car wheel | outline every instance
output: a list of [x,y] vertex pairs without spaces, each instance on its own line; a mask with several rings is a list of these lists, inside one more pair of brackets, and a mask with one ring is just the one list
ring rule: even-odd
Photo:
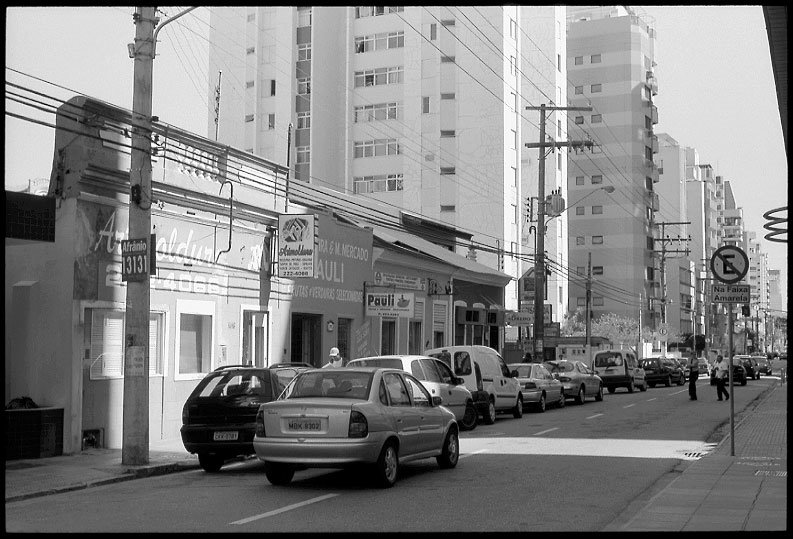
[[384,488],[388,488],[393,486],[397,479],[399,464],[398,452],[394,442],[387,442],[381,451],[380,455],[376,463],[373,476],[377,485]]
[[577,404],[582,405],[585,403],[585,389],[583,385],[579,387],[578,393],[576,397],[576,400]]
[[610,387],[607,388],[609,393],[611,394],[615,393],[616,389],[615,387],[608,386]]
[[217,473],[221,468],[224,462],[224,458],[220,455],[209,453],[199,453],[198,456],[200,466],[208,473]]
[[741,386],[745,386],[747,384],[747,380],[746,377],[743,377],[741,380]]
[[566,401],[566,397],[563,390],[561,391],[560,392],[560,398],[557,404],[559,408],[561,408],[565,407]]
[[598,385],[598,390],[595,396],[595,400],[599,402],[602,401],[603,401],[603,389],[601,384],[599,387]]
[[513,417],[516,418],[522,418],[523,416],[523,403],[522,396],[519,394],[517,398],[517,401],[515,406],[513,410]]
[[654,383],[649,383],[649,387],[652,388],[654,388],[656,384]]
[[476,427],[477,423],[477,415],[476,409],[473,403],[469,401],[466,405],[465,412],[460,424],[463,430],[472,430]]
[[632,381],[631,380],[628,384],[627,389],[629,393],[633,393],[634,391],[634,385]]
[[546,396],[543,392],[543,394],[541,394],[540,399],[537,404],[536,407],[536,411],[539,413],[544,413],[546,410]]
[[274,485],[280,486],[289,484],[294,475],[295,469],[288,465],[281,463],[265,462],[265,474],[269,482]]
[[647,384],[645,381],[640,387],[640,391],[644,392],[647,391]]
[[678,386],[683,386],[685,383],[685,376],[681,375],[678,380]]
[[495,405],[492,399],[488,401],[488,408],[487,412],[483,417],[483,422],[487,425],[491,425],[495,423],[496,417],[496,410]]
[[666,387],[670,387],[671,385],[671,375],[668,375],[664,383],[664,384]]
[[436,459],[439,466],[444,469],[453,468],[456,466],[459,459],[459,438],[456,430],[452,428],[447,435],[443,445],[442,452]]

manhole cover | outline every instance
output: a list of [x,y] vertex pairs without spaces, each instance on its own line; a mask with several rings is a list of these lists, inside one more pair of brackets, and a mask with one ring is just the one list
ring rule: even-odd
[[9,463],[7,461],[5,467],[6,471],[23,469],[41,466],[40,464],[24,462],[15,462]]

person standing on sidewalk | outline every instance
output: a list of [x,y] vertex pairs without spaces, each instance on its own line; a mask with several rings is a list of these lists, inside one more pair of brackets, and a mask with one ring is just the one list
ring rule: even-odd
[[729,392],[725,389],[725,383],[728,379],[728,367],[722,355],[718,355],[715,367],[716,370],[715,377],[717,393],[717,400],[722,402],[722,395],[726,396],[726,400],[729,400],[730,396]]
[[688,363],[689,387],[689,394],[690,400],[697,400],[696,386],[696,382],[699,376],[699,362],[695,352],[692,352],[689,358]]

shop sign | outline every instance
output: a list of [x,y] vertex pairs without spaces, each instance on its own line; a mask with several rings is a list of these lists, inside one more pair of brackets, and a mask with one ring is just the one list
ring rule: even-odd
[[505,311],[504,322],[505,320],[505,325],[512,326],[522,326],[524,327],[533,325],[533,315],[527,311],[523,311],[518,312],[514,311]]
[[121,240],[122,264],[122,281],[144,281],[148,274],[148,270],[149,262],[148,257],[149,246],[147,238],[138,238],[140,239]]
[[318,236],[315,225],[315,216],[306,214],[299,215],[289,214],[281,214],[279,218],[278,276],[284,278],[314,277],[317,250],[316,245]]
[[427,280],[424,278],[384,272],[375,272],[374,281],[377,286],[393,286],[397,288],[423,291],[427,291]]
[[412,318],[414,314],[414,308],[415,302],[413,293],[375,292],[367,291],[365,294],[365,312],[366,316],[378,316],[386,318]]

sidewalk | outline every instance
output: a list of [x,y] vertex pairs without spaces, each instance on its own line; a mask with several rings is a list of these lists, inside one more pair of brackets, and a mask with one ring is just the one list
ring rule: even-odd
[[781,385],[777,382],[760,398],[756,407],[734,425],[734,456],[731,456],[731,444],[728,427],[727,435],[712,453],[692,463],[678,477],[646,503],[627,523],[605,531],[787,531],[787,398],[788,384]]

